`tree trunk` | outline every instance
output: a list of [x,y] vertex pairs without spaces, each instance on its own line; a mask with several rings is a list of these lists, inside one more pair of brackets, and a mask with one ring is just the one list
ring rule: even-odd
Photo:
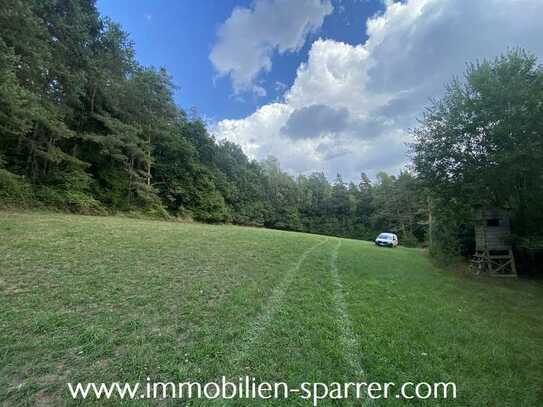
[[432,218],[431,201],[429,197],[428,197],[427,201],[428,213],[428,237],[429,245],[431,248],[432,244]]
[[128,204],[130,204],[132,196],[132,182],[133,176],[132,176],[134,160],[132,157],[129,162],[129,172],[128,185],[128,189],[127,200]]
[[95,83],[93,83],[91,91],[90,110],[92,115],[95,111],[95,102],[97,87]]
[[148,138],[148,142],[147,161],[147,173],[146,178],[147,184],[150,188],[151,184],[151,136],[149,133]]

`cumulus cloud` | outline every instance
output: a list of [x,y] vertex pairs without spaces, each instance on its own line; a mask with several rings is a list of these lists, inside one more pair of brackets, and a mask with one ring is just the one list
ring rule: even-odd
[[406,143],[410,141],[408,130],[416,125],[416,121],[431,98],[440,96],[446,83],[455,75],[462,75],[468,62],[494,57],[513,47],[523,47],[543,58],[543,25],[539,23],[543,12],[543,2],[538,0],[409,0],[404,2],[386,2],[385,12],[366,20],[367,39],[363,44],[351,45],[329,39],[319,39],[312,44],[307,61],[299,66],[294,83],[280,102],[263,106],[251,115],[241,120],[222,120],[214,129],[215,136],[239,143],[250,156],[261,160],[270,154],[277,156],[285,169],[293,173],[323,171],[332,177],[339,171],[348,179],[356,179],[363,170],[373,175],[380,170],[396,172],[406,164]]
[[284,127],[281,128],[282,133],[293,139],[307,139],[319,137],[323,134],[328,133],[339,133],[347,128],[349,117],[349,111],[345,108],[335,109],[329,106],[320,104],[316,104],[298,109],[291,113]]
[[261,86],[255,85],[255,80],[260,72],[270,70],[272,66],[272,56],[274,52],[284,53],[297,51],[303,46],[309,34],[318,30],[322,25],[325,17],[332,12],[333,8],[329,0],[257,0],[251,8],[235,8],[231,15],[219,29],[217,42],[211,51],[210,59],[216,70],[220,76],[230,76],[235,93],[252,91],[259,95],[265,95],[265,91]]

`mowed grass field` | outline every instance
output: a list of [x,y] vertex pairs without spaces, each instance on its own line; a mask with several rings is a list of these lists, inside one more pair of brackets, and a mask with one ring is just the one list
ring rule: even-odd
[[[387,382],[456,382],[458,400],[376,400],[375,405],[543,406],[543,286],[536,282],[468,277],[436,268],[423,250],[378,248],[367,242],[253,228],[173,223],[112,217],[89,217],[54,214],[0,212],[0,404],[8,406],[77,404],[67,390],[66,382],[144,382],[148,376],[154,381],[214,381],[223,375],[232,378],[247,374],[263,381],[283,381],[297,387],[302,382],[366,381]],[[285,401],[259,402],[268,405],[311,405],[307,401],[292,397]],[[238,400],[229,403],[192,401],[190,405],[249,405]],[[344,401],[323,400],[318,405],[350,405]],[[93,401],[103,405],[119,405],[119,399]],[[123,402],[136,405],[154,404],[149,399]],[[180,405],[179,400],[156,401],[157,405]]]

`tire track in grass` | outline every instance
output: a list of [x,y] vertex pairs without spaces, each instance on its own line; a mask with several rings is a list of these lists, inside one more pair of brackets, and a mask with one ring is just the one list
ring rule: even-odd
[[308,256],[315,250],[329,240],[324,238],[323,240],[303,252],[294,266],[288,270],[282,280],[273,290],[263,311],[251,324],[240,348],[231,359],[231,365],[235,365],[242,361],[248,354],[251,348],[264,330],[267,328],[282,304],[287,290],[291,284],[294,276]]
[[[338,272],[337,265],[337,260],[338,252],[342,242],[343,241],[339,240],[332,253],[330,260],[330,270],[334,289],[333,294],[333,300],[339,320],[340,335],[339,339],[343,350],[344,359],[349,368],[354,373],[357,382],[363,381],[367,382],[367,375],[362,364],[359,351],[360,347],[359,342],[354,332],[351,320],[349,316],[344,294],[344,287]],[[370,406],[375,404],[372,399],[367,398],[362,401],[362,406]]]

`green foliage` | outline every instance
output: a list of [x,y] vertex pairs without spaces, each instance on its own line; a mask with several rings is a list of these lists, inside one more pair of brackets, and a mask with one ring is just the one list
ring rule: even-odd
[[100,215],[107,214],[107,211],[101,203],[85,192],[72,190],[64,190],[47,186],[41,186],[37,187],[34,195],[40,205],[49,208],[70,212],[91,215]]
[[294,178],[282,171],[276,159],[270,158],[261,163],[249,160],[237,145],[226,142],[217,143],[199,118],[188,116],[174,104],[172,79],[164,69],[146,68],[136,62],[132,43],[119,25],[100,16],[93,1],[83,0],[60,2],[52,0],[28,2],[11,0],[0,12],[0,153],[3,167],[1,201],[37,201],[41,204],[75,212],[96,213],[123,211],[146,213],[161,217],[176,215],[207,222],[228,222],[367,239],[383,231],[397,232],[403,244],[416,245],[424,240],[428,227],[428,195],[436,209],[432,242],[446,250],[464,252],[469,243],[465,233],[469,228],[469,209],[475,204],[513,207],[513,223],[517,236],[537,235],[543,222],[543,159],[542,128],[543,72],[535,57],[517,49],[491,62],[485,61],[469,66],[464,81],[456,80],[449,85],[445,96],[429,108],[415,133],[414,160],[417,176],[404,171],[397,176],[380,173],[373,184],[364,173],[358,185],[344,182],[340,176],[331,184],[322,173]]
[[444,216],[432,225],[432,234],[431,239],[430,254],[436,258],[441,263],[446,264],[460,257],[461,251],[459,238],[460,230],[460,225],[452,219],[452,216],[446,217]]
[[225,142],[216,142],[200,119],[181,110],[174,104],[172,80],[166,70],[143,67],[135,61],[133,44],[119,25],[99,15],[94,2],[89,0],[27,2],[12,0],[0,12],[0,152],[3,159],[1,202],[30,201],[36,205],[89,214],[97,214],[122,211],[161,218],[175,216],[213,223],[230,222],[281,229],[296,230],[373,240],[380,231],[392,230],[404,235],[415,233],[419,203],[413,182],[405,175],[372,185],[364,174],[359,185],[345,183],[340,176],[331,184],[322,173],[295,178],[281,170],[278,161],[272,157],[262,162],[251,161],[236,144]]
[[199,221],[216,223],[217,222],[224,222],[226,219],[226,209],[223,197],[216,191],[211,191],[207,192],[204,196],[200,197],[200,204],[193,210],[194,214],[194,219]]
[[374,210],[369,221],[375,230],[388,230],[397,233],[401,244],[414,247],[424,240],[428,220],[426,194],[418,180],[410,172],[403,172],[397,177],[382,172],[377,175],[377,182],[373,189],[373,202]]
[[[421,181],[435,198],[437,204],[444,206],[443,216],[435,218],[446,229],[452,224],[469,224],[471,208],[476,205],[491,207],[508,207],[513,210],[513,231],[520,236],[538,233],[543,223],[543,146],[541,142],[543,134],[543,68],[537,65],[536,58],[522,50],[514,50],[492,61],[486,61],[469,65],[464,81],[456,79],[447,87],[445,96],[433,104],[424,115],[419,128],[414,131],[416,142],[413,147],[415,167]],[[443,238],[433,240],[435,244],[444,245]]]
[[4,169],[0,168],[0,206],[26,207],[31,205],[33,199],[31,187],[22,177],[15,175]]
[[107,212],[99,202],[91,196],[82,192],[78,191],[67,191],[64,196],[64,201],[67,209],[72,212],[86,214],[106,214]]

